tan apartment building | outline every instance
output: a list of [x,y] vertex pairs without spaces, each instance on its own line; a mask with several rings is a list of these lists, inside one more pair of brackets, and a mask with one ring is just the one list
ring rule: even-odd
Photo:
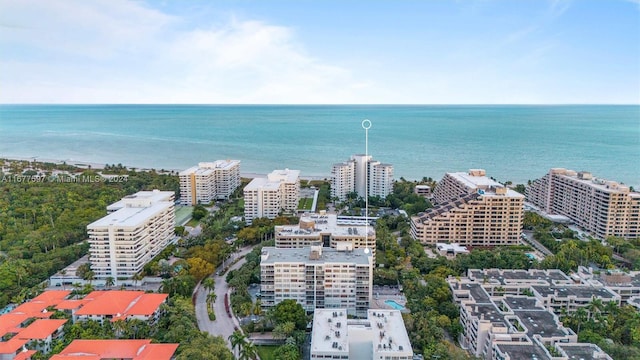
[[609,236],[614,236],[629,239],[640,237],[640,193],[631,191],[629,187],[619,183],[593,177],[590,172],[578,172],[561,168],[553,168],[543,177],[534,181],[526,190],[526,200],[548,214],[566,216],[577,225],[599,238],[604,239]]
[[240,160],[218,160],[214,162],[202,162],[195,166],[183,171],[179,173],[180,183],[181,204],[188,206],[193,206],[201,203],[207,204],[215,200],[221,200],[228,199],[231,194],[239,187],[241,182],[240,171]]
[[414,216],[411,220],[411,233],[413,238],[425,244],[435,244],[443,242],[457,243],[462,246],[489,246],[514,245],[519,244],[522,228],[524,196],[506,187],[487,177],[484,170],[474,169],[466,173],[447,173],[438,184],[433,195],[436,206]]
[[328,247],[336,249],[369,249],[372,253],[375,260],[376,238],[375,229],[372,225],[367,226],[366,219],[356,219],[352,217],[344,218],[340,218],[334,214],[322,214],[304,214],[300,219],[298,225],[287,225],[275,226],[275,245],[279,248],[300,248],[312,246],[317,246]]
[[275,170],[265,178],[254,178],[244,189],[244,206],[245,222],[250,225],[254,219],[265,217],[271,219],[275,218],[282,212],[294,212],[297,208],[300,195],[300,170]]
[[143,266],[175,239],[174,229],[175,225],[174,192],[154,190],[152,191],[141,191],[135,194],[127,196],[121,200],[107,207],[108,215],[88,225],[87,230],[89,238],[89,260],[96,279],[105,279],[109,277],[116,279],[129,279],[135,274],[141,271]]
[[341,251],[336,249],[313,246],[304,248],[284,248],[266,247],[262,250],[260,267],[261,273],[261,282],[260,289],[263,309],[270,309],[285,299],[292,299],[298,302],[308,313],[312,313],[315,309],[345,309],[347,314],[359,317],[366,317],[372,299],[373,265],[373,255],[365,249],[358,249]]

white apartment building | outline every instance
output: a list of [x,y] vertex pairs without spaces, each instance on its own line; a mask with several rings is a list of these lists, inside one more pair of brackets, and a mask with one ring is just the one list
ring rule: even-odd
[[266,247],[262,250],[260,267],[261,273],[261,296],[263,309],[269,309],[285,299],[295,299],[309,314],[316,309],[345,309],[345,313],[351,315],[359,317],[365,317],[369,308],[372,296],[373,266],[373,259],[372,254],[364,249],[358,249],[341,251],[336,249],[314,246],[306,248],[284,248]]
[[339,219],[337,215],[321,213],[319,214],[305,214],[301,216],[298,225],[287,225],[275,226],[275,246],[279,248],[298,248],[314,246],[330,247],[336,249],[342,248],[359,249],[369,249],[372,253],[375,260],[376,240],[375,228],[371,225],[367,226],[366,219],[354,219],[356,218]]
[[125,197],[121,200],[107,207],[108,215],[88,225],[87,230],[89,237],[89,260],[96,279],[105,279],[110,276],[116,279],[128,279],[142,270],[143,266],[175,239],[174,231],[175,225],[174,192],[154,190],[152,191],[142,191]]
[[[451,277],[447,280],[452,290],[454,299],[460,306],[460,321],[464,330],[459,339],[460,344],[473,355],[488,360],[512,360],[528,358],[555,360],[566,360],[578,358],[612,359],[594,344],[577,343],[577,335],[570,329],[563,326],[558,316],[563,311],[553,304],[558,303],[566,303],[566,299],[584,298],[601,300],[605,303],[616,296],[606,289],[593,287],[587,284],[575,284],[573,280],[558,270],[504,270],[496,269],[476,270],[470,269],[466,278],[456,278]],[[539,293],[536,288],[553,288],[546,294]],[[578,354],[589,355],[586,357],[573,357]],[[555,354],[550,354],[549,349],[553,349]],[[584,308],[589,302],[580,304]],[[576,311],[569,307],[567,311]]]
[[334,164],[332,168],[331,175],[332,180],[331,187],[331,196],[336,197],[342,201],[346,199],[348,194],[355,191],[360,197],[371,196],[379,196],[383,199],[393,191],[393,166],[390,164],[386,164],[373,160],[371,156],[367,156],[362,154],[351,155],[351,159],[345,162]]
[[197,165],[179,173],[180,183],[181,204],[189,206],[200,204],[207,204],[215,200],[222,199],[228,199],[231,194],[239,187],[241,182],[240,171],[240,160],[218,160],[214,162],[201,162]]
[[316,309],[314,312],[313,329],[311,337],[310,356],[311,360],[320,359],[378,360],[412,360],[413,352],[403,320],[401,312],[397,310],[368,310],[366,319],[348,319],[346,309]]
[[534,181],[526,190],[527,201],[535,205],[548,214],[566,216],[576,224],[597,237],[603,239],[609,236],[614,236],[629,239],[640,237],[640,193],[631,191],[629,187],[616,182],[595,178],[588,172],[578,172],[561,168],[553,168],[545,176]]
[[434,192],[433,197],[437,205],[411,218],[411,233],[413,238],[425,244],[430,244],[434,245],[441,242],[457,243],[463,246],[488,246],[515,245],[519,244],[522,227],[524,200],[524,195],[507,188],[486,176],[485,171],[480,169],[473,169],[468,172],[447,173],[438,184]]
[[250,225],[254,219],[264,217],[271,219],[275,218],[283,211],[293,212],[297,209],[300,193],[300,170],[275,170],[265,178],[254,178],[244,189],[244,206],[245,222]]

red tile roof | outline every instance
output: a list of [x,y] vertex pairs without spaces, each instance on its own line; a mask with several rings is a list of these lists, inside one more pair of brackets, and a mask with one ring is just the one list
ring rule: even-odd
[[31,356],[35,354],[38,351],[34,350],[29,350],[25,351],[22,351],[15,356],[14,360],[27,360],[31,359]]
[[5,342],[0,342],[0,354],[13,354],[24,345],[29,341],[24,339],[19,339],[15,337],[12,338]]
[[47,307],[54,306],[63,301],[71,293],[70,291],[56,290],[49,291],[46,291],[28,302],[21,304],[11,312],[14,313],[23,313],[28,314],[33,317],[44,318],[51,316],[51,314],[47,314],[43,312]]
[[142,291],[128,291],[113,290],[109,291],[95,291],[87,295],[84,299],[86,302],[80,309],[76,311],[76,315],[82,316],[99,315],[112,315],[115,319],[122,318],[129,316],[140,315],[147,316],[152,315],[167,298],[168,294],[161,294],[145,293]]
[[54,356],[49,360],[98,360],[106,358],[125,358],[133,360],[170,360],[179,344],[151,344],[151,340],[75,340],[60,353]]
[[1,337],[9,333],[16,333],[23,329],[18,326],[31,317],[26,314],[22,313],[17,314],[15,313],[9,313],[7,314],[0,315],[0,337]]
[[62,327],[67,320],[65,319],[40,319],[35,321],[17,334],[16,337],[22,339],[36,340],[40,340],[45,339],[51,335],[57,330]]

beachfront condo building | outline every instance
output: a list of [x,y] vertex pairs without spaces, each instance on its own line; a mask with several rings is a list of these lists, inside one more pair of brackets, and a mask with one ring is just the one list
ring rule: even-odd
[[334,248],[369,249],[375,258],[376,240],[375,228],[372,226],[367,226],[366,219],[362,218],[346,217],[339,217],[334,214],[329,214],[322,213],[318,214],[306,214],[302,215],[297,225],[287,225],[275,226],[275,246],[279,248],[300,248],[312,246],[318,246]]
[[107,207],[108,215],[88,225],[87,230],[89,238],[89,260],[96,279],[105,279],[111,276],[114,280],[123,279],[129,279],[142,270],[143,266],[175,239],[174,229],[175,225],[174,192],[155,190],[151,191],[142,191],[125,197],[121,200]]
[[517,245],[520,240],[523,216],[524,196],[487,177],[485,171],[481,169],[473,169],[468,172],[447,173],[438,184],[434,191],[433,196],[436,206],[411,218],[411,233],[413,238],[425,244],[434,245],[438,243],[447,242],[472,247],[483,246]]
[[315,309],[345,309],[346,314],[366,318],[372,296],[373,266],[373,255],[366,249],[344,250],[312,246],[303,248],[286,248],[266,247],[262,249],[260,266],[261,276],[261,303],[264,311],[273,307],[282,301],[288,299],[292,299],[298,302],[308,313],[312,313]]
[[604,239],[609,236],[614,236],[629,239],[640,237],[640,193],[631,191],[629,187],[616,182],[595,178],[588,172],[577,172],[561,168],[552,168],[545,176],[532,182],[526,189],[526,200],[550,215],[562,215],[567,217],[577,225],[599,238]]
[[180,200],[182,205],[191,206],[199,204],[208,204],[216,200],[227,200],[235,190],[239,187],[241,182],[240,171],[240,160],[218,160],[214,162],[201,162],[196,166],[190,168],[179,173],[180,183]]
[[377,196],[384,198],[392,192],[393,188],[393,166],[390,164],[384,164],[372,159],[372,157],[361,154],[351,155],[351,159],[345,162],[334,164],[331,171],[331,196],[336,197],[342,201],[346,200],[349,193],[356,192],[360,197],[371,196]]
[[273,219],[283,212],[293,212],[297,209],[300,193],[300,170],[275,170],[264,178],[254,178],[244,189],[244,209],[245,221],[249,226],[254,219],[264,217]]
[[413,352],[400,310],[388,310],[372,309],[368,310],[366,319],[348,319],[345,309],[315,309],[313,320],[313,330],[311,335],[310,360],[318,359],[383,360],[413,360]]

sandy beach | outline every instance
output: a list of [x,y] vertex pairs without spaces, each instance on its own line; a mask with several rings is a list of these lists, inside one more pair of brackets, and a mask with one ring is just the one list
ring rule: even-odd
[[[0,155],[0,159],[4,159],[8,161],[22,161],[35,162],[61,164],[65,163],[68,165],[72,165],[81,168],[104,169],[106,164],[99,163],[81,160],[69,159],[63,159],[65,160],[37,157],[17,157],[13,156],[10,158],[2,158]],[[241,171],[241,177],[253,179],[254,178],[266,178],[267,174],[251,172],[245,172]],[[301,173],[300,179],[309,181],[330,179],[330,175],[322,176],[305,176]],[[139,171],[148,171],[152,168],[146,168],[130,167],[123,163],[125,167]],[[164,168],[165,172],[170,172],[172,171],[178,173],[186,169],[168,169]],[[161,170],[156,168],[156,171]],[[114,163],[109,165],[115,165]]]

